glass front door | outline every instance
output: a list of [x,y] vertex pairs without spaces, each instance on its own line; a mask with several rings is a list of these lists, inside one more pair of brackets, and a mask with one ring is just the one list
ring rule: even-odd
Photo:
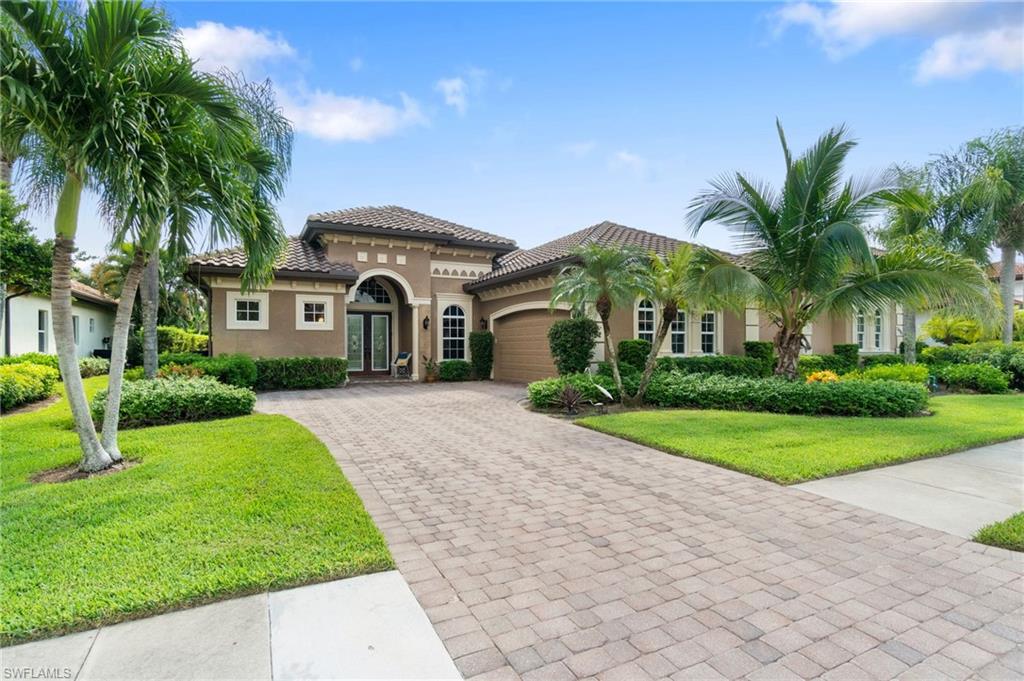
[[364,329],[363,322],[364,316],[361,314],[347,314],[347,321],[346,331],[347,339],[347,346],[348,368],[350,372],[363,372],[363,367],[364,343],[363,344]]
[[371,371],[388,371],[390,363],[389,340],[389,315],[373,314],[371,324]]

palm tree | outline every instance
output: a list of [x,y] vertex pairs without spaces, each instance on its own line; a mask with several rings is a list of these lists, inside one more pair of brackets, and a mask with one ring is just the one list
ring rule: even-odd
[[738,260],[704,249],[695,256],[700,288],[709,299],[738,311],[756,303],[777,328],[774,342],[777,358],[775,374],[795,379],[804,326],[826,314],[851,314],[855,309],[893,304],[912,304],[959,309],[971,304],[982,306],[988,302],[984,274],[973,261],[933,246],[904,244],[875,257],[863,227],[866,218],[885,205],[898,187],[888,180],[840,180],[844,161],[855,145],[842,126],[828,131],[804,154],[793,159],[780,123],[777,127],[784,155],[786,175],[782,191],[776,192],[768,184],[752,182],[740,173],[717,180],[691,203],[688,220],[695,235],[707,222],[718,221],[737,233],[737,241],[745,252]]
[[106,210],[116,215],[124,204],[137,199],[143,177],[161,166],[164,149],[150,141],[154,98],[164,102],[189,101],[216,117],[230,117],[233,112],[219,97],[210,98],[202,78],[189,71],[150,68],[152,64],[180,51],[173,25],[160,10],[145,7],[137,0],[116,0],[92,3],[83,9],[79,4],[39,1],[3,3],[0,30],[0,60],[5,65],[0,77],[2,105],[28,133],[21,139],[26,171],[34,199],[44,205],[56,204],[51,299],[54,335],[65,388],[83,454],[80,466],[85,472],[103,469],[114,461],[96,436],[73,347],[70,283],[80,201],[84,187],[97,191]]
[[642,402],[656,365],[658,353],[673,323],[677,321],[678,311],[687,307],[701,309],[704,305],[702,294],[694,276],[693,260],[694,252],[690,244],[681,244],[663,260],[655,253],[650,254],[650,269],[646,277],[647,281],[644,286],[646,298],[661,310],[661,316],[650,352],[647,358],[636,394],[624,402],[638,404]]
[[585,313],[592,308],[596,311],[601,322],[604,338],[606,356],[610,363],[615,383],[620,395],[626,399],[619,368],[617,349],[610,328],[610,317],[615,307],[631,307],[639,292],[644,290],[648,275],[646,270],[647,258],[641,251],[629,248],[606,248],[594,243],[574,250],[573,255],[577,262],[561,269],[552,288],[551,308],[560,303],[567,303],[578,313]]
[[1006,345],[1013,342],[1015,262],[1016,253],[1024,250],[1024,128],[1002,130],[985,140],[976,140],[969,145],[985,156],[985,166],[973,181],[965,193],[965,202],[980,209],[983,215],[984,224],[990,227],[994,244],[1000,251],[1000,295],[1002,303],[1002,340]]

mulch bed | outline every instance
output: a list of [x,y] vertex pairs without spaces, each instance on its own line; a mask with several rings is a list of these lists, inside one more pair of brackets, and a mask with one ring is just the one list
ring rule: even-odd
[[138,465],[140,461],[125,460],[117,464],[97,472],[87,473],[80,470],[77,464],[40,472],[32,477],[31,481],[35,483],[59,483],[110,475]]

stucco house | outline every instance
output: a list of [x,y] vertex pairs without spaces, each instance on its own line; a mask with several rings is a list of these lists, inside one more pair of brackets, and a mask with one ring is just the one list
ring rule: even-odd
[[[29,293],[8,298],[4,317],[3,350],[4,355],[17,355],[29,352],[57,354],[53,334],[51,305],[49,296]],[[108,351],[112,334],[118,301],[87,285],[73,280],[71,284],[73,329],[77,357],[91,357],[95,351]]]
[[[489,328],[495,337],[494,379],[525,382],[555,374],[546,331],[555,320],[568,317],[568,308],[549,309],[551,287],[559,269],[573,261],[572,249],[579,245],[632,246],[664,255],[682,243],[677,239],[605,221],[530,249],[518,249],[514,240],[395,206],[354,208],[310,215],[300,236],[291,237],[277,265],[273,282],[266,290],[242,293],[239,276],[246,259],[240,247],[204,254],[191,260],[189,274],[209,296],[211,349],[214,354],[242,352],[257,356],[315,355],[348,357],[352,375],[388,375],[399,352],[411,353],[413,380],[423,376],[423,356],[439,361],[469,358],[469,332]],[[744,340],[771,340],[775,330],[758,310],[751,308],[742,315],[722,310],[683,310],[660,351],[664,355],[742,354]],[[835,343],[859,343],[864,352],[895,352],[899,318],[895,310],[866,310],[849,318],[827,318],[808,326],[809,351],[827,354]],[[653,338],[659,313],[648,301],[637,300],[632,309],[617,310],[611,322],[615,339]],[[603,343],[598,344],[595,360],[604,358]]]

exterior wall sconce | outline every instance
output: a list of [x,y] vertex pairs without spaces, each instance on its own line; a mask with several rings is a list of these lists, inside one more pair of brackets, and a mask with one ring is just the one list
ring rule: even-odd
[[429,316],[425,316],[422,322],[422,326],[424,330],[429,330],[430,324],[430,320]]
[[486,331],[488,327],[488,322],[486,318],[482,317],[481,317],[479,321],[479,328],[484,331]]

